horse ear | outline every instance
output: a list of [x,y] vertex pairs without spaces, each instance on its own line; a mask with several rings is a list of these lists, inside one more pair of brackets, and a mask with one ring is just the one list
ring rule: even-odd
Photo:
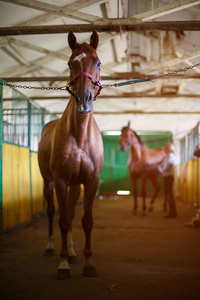
[[90,38],[90,46],[91,46],[96,50],[98,46],[99,41],[99,37],[97,32],[98,31],[94,30]]
[[68,41],[69,47],[70,47],[72,51],[76,48],[78,44],[76,38],[76,37],[72,31],[70,29],[70,31],[68,35]]
[[128,121],[128,126],[126,127],[130,127],[130,121]]

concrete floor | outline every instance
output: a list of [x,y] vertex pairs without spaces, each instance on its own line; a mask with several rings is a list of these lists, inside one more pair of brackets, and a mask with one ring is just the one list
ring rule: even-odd
[[0,300],[30,300],[35,299],[40,300],[60,300],[64,299],[77,300],[89,299],[94,300],[118,299],[145,300],[156,299],[185,300],[200,299],[200,228],[189,228],[184,226],[185,222],[191,221],[197,209],[177,200],[178,217],[174,219],[164,219],[162,209],[162,198],[156,199],[155,210],[143,217],[141,213],[142,202],[139,200],[139,210],[137,215],[132,215],[132,197],[111,197],[107,196],[100,200],[96,199],[94,203],[94,225],[92,236],[93,257],[99,277],[89,278],[81,276],[84,262],[83,250],[84,246],[84,235],[81,225],[81,219],[83,211],[83,204],[77,205],[73,228],[74,244],[79,260],[78,265],[71,265],[71,278],[63,281],[56,280],[56,271],[59,263],[60,241],[60,232],[58,226],[58,216],[55,217],[55,245],[56,255],[52,257],[43,256],[47,238],[47,218],[38,216],[28,225],[0,236]]

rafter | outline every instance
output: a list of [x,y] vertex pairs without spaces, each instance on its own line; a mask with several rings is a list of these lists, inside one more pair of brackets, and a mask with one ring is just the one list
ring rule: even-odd
[[[46,13],[41,16],[36,17],[24,22],[19,23],[18,26],[37,25],[52,21],[60,17],[60,16],[54,14],[48,13]],[[99,5],[107,1],[108,0],[80,0],[73,3],[71,3],[61,8],[66,9],[78,10],[83,9],[91,5]]]
[[[127,110],[121,111],[95,111],[95,109],[93,113],[97,115],[119,115],[132,114],[139,115],[137,114],[148,115],[184,115],[196,115],[200,114],[200,111],[194,111],[190,112],[186,111],[151,111],[135,110],[131,110],[125,111]],[[63,113],[63,111],[57,111],[53,113],[55,114],[60,115],[64,114]]]
[[87,24],[67,25],[60,25],[38,26],[28,26],[0,27],[0,36],[19,35],[49,34],[54,34],[63,33],[65,34],[71,30],[78,33],[85,32],[92,32],[95,28],[99,32],[116,32],[120,33],[124,31],[131,31],[142,32],[158,30],[161,31],[200,31],[200,21],[179,21],[157,22],[150,22],[135,24],[127,19],[107,19],[107,24],[99,25],[101,24]]
[[21,47],[27,48],[47,55],[51,55],[52,57],[62,59],[66,61],[69,59],[69,55],[67,55],[60,51],[52,51],[47,49],[40,46],[37,46],[33,44],[17,39],[13,38],[7,38],[7,43],[11,43],[17,45]]
[[[107,2],[101,5],[101,7],[102,13],[104,17],[109,18],[113,17],[110,5],[110,2]],[[116,45],[116,41],[113,39],[109,42],[111,42],[111,48],[112,46],[114,60],[115,62],[119,62],[117,49]]]
[[[56,51],[50,51],[41,47],[12,38],[7,38],[0,38],[0,45],[6,46],[9,42],[12,39],[12,42],[18,45],[19,46],[25,47],[38,52],[46,54],[48,57],[46,60],[44,56],[41,60],[32,61],[31,63],[32,65],[37,64],[35,67],[33,65],[31,70],[36,71],[40,70],[41,68],[46,69],[42,65],[46,62],[50,61],[52,57],[57,58],[63,59],[67,61],[69,57],[67,55],[63,54],[63,50],[68,50],[66,49],[61,49],[55,52]],[[105,0],[81,0],[74,3],[69,4],[62,8],[65,10],[74,10],[79,11],[77,10],[82,9],[95,4],[97,5],[105,2]],[[20,23],[20,25],[24,26],[28,24],[31,25],[35,23],[38,24],[54,20],[60,17],[61,16],[49,13],[47,13],[43,15],[32,19],[25,22]],[[112,40],[115,36],[117,34],[110,34],[106,33],[101,35],[101,43],[105,41],[106,40]],[[23,71],[24,70],[19,67],[8,71],[7,75],[11,72],[15,72],[12,74],[21,74],[21,76]],[[104,68],[104,72],[108,74],[112,74],[113,71]],[[42,64],[40,69],[38,65]],[[37,2],[33,1],[33,5]],[[24,74],[28,73],[24,71]],[[60,9],[63,7],[59,7]],[[71,53],[70,50],[69,53]]]
[[147,11],[133,16],[129,18],[130,20],[135,21],[135,19],[137,19],[144,22],[157,18],[173,13],[181,10],[186,9],[190,7],[196,6],[196,5],[200,4],[200,0],[178,0],[180,1],[175,1],[171,3],[164,6],[158,7],[158,8]]
[[[55,81],[66,82],[66,77],[65,75],[62,75],[58,76],[44,76],[18,77],[8,77],[4,76],[2,77],[5,81],[10,82],[33,82],[38,81],[38,82],[42,81],[46,81],[55,82]],[[107,80],[105,81],[117,80],[121,80],[140,79],[145,78],[146,75],[139,73],[130,72],[129,74],[128,72],[122,73],[116,73],[112,72],[112,75],[108,76],[101,76],[102,81]],[[200,78],[200,74],[174,74],[173,77],[177,79],[195,79],[199,80]],[[155,80],[156,76],[157,75],[152,75],[150,77]],[[162,80],[168,79],[168,77],[163,77]]]
[[200,56],[200,50],[199,50],[197,51],[196,51],[187,55],[183,56],[179,58],[175,58],[163,61],[162,62],[158,64],[159,63],[154,63],[154,66],[153,66],[149,68],[144,69],[143,73],[144,71],[145,75],[146,73],[150,73],[166,67],[171,67],[184,61],[190,59],[195,58]]
[[[154,94],[150,95],[150,94],[143,95],[131,93],[127,94],[129,93],[124,94],[124,93],[120,95],[101,95],[100,94],[99,99],[103,100],[116,99],[128,99],[133,100],[138,98],[139,99],[144,99],[142,98],[151,99],[156,99],[167,98],[172,99],[181,98],[193,98],[193,99],[197,98],[197,101],[200,97],[200,94],[184,94],[170,95]],[[49,100],[61,100],[66,101],[71,96],[37,96],[39,95],[31,97],[32,100]],[[8,101],[12,100],[12,97],[7,97],[3,98],[3,101]]]
[[35,0],[1,0],[1,1],[10,3],[22,6],[27,7],[41,11],[42,11],[58,15],[64,17],[72,18],[77,20],[92,23],[98,20],[100,18],[99,17],[85,13],[80,12],[76,10],[70,9],[69,7],[65,8],[62,8],[62,7],[50,4]]
[[[71,52],[71,51],[68,46],[65,48],[60,49],[57,51],[51,51],[46,55],[38,59],[31,61],[32,68],[33,70],[37,70],[42,69],[44,64],[46,64],[51,61],[52,61],[52,53],[55,57],[55,54],[60,55],[60,53],[69,53],[70,56]],[[0,73],[0,77],[5,77],[13,75],[20,76],[21,76],[24,74],[28,74],[26,73],[30,71],[28,70],[27,70],[23,67],[19,66],[11,69],[5,72]],[[106,33],[101,35],[100,45],[106,41],[104,40],[115,38],[115,35],[109,35]],[[110,69],[102,67],[102,71],[107,74],[111,74],[114,72]],[[69,56],[65,55],[66,56],[65,59],[68,60],[69,58]]]

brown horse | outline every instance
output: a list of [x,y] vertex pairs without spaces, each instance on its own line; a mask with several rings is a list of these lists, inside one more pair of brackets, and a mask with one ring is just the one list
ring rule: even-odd
[[[166,155],[163,148],[158,148],[150,149],[142,142],[140,138],[130,127],[130,121],[127,127],[124,127],[121,132],[121,135],[119,141],[120,150],[124,152],[129,148],[130,150],[130,155],[127,163],[128,165],[131,180],[133,185],[134,201],[133,213],[136,214],[138,205],[137,202],[137,182],[140,177],[142,185],[141,188],[142,188],[143,208],[143,214],[145,214],[146,206],[145,200],[146,196],[146,182],[149,178],[154,187],[155,191],[151,199],[149,211],[153,210],[153,204],[160,189],[160,184],[159,186],[158,179],[159,173],[156,166],[157,163],[161,162],[165,155]],[[164,205],[164,209],[166,209],[166,202]]]
[[82,220],[82,224],[85,235],[85,246],[84,250],[85,260],[83,275],[90,277],[97,276],[96,270],[92,260],[91,239],[91,233],[93,225],[93,219],[92,212],[93,202],[98,189],[99,181],[99,175],[101,171],[103,162],[103,146],[101,134],[93,117],[93,102],[99,94],[101,88],[100,79],[100,62],[96,52],[99,40],[98,34],[95,30],[90,37],[90,44],[84,43],[78,44],[75,36],[71,30],[68,35],[68,42],[72,52],[71,56],[68,63],[70,70],[70,81],[66,88],[71,94],[69,102],[61,118],[50,122],[46,124],[43,130],[41,140],[39,145],[38,158],[40,170],[44,181],[44,193],[47,203],[47,212],[49,219],[49,237],[47,247],[45,252],[47,256],[54,254],[53,239],[53,223],[54,211],[53,190],[55,186],[55,190],[59,206],[59,224],[61,232],[62,244],[60,255],[61,259],[57,272],[57,279],[66,279],[70,277],[70,272],[69,263],[76,263],[76,255],[73,248],[72,233],[72,223],[74,216],[75,206],[80,194],[80,184],[84,184],[84,212]]

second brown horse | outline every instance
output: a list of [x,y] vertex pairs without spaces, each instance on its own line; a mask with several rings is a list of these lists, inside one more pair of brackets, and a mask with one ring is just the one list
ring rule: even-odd
[[[141,186],[142,191],[143,207],[143,214],[145,214],[146,208],[146,201],[145,203],[146,195],[146,182],[148,178],[151,181],[154,187],[155,191],[152,197],[150,204],[149,211],[153,210],[153,205],[157,195],[160,189],[160,186],[158,182],[158,177],[160,174],[157,169],[156,164],[162,161],[165,155],[166,155],[163,148],[158,148],[150,149],[145,145],[137,134],[130,127],[130,121],[127,126],[122,129],[120,138],[119,142],[120,150],[124,152],[128,149],[130,150],[130,154],[127,162],[129,170],[130,176],[133,186],[134,202],[133,211],[134,215],[137,211],[138,205],[137,199],[138,195],[137,183],[139,178],[141,179],[142,187]],[[164,209],[166,209],[166,203],[164,203]]]
[[91,233],[93,225],[92,209],[95,196],[98,189],[99,181],[99,175],[102,168],[103,160],[103,145],[101,135],[93,116],[93,102],[99,94],[101,86],[100,81],[100,62],[96,52],[99,39],[97,32],[95,30],[90,38],[90,44],[85,43],[79,44],[71,31],[68,36],[68,41],[72,54],[68,63],[70,71],[70,81],[67,88],[71,95],[68,105],[60,119],[52,121],[44,127],[39,147],[38,155],[39,165],[44,181],[44,193],[47,203],[47,211],[49,219],[49,238],[45,254],[50,255],[54,254],[53,239],[53,222],[54,212],[53,189],[55,187],[59,208],[59,224],[61,232],[62,245],[60,254],[61,258],[57,273],[57,279],[66,279],[70,277],[70,272],[69,263],[76,263],[76,255],[73,248],[72,233],[72,223],[74,216],[75,206],[79,197],[80,191],[80,184],[84,184],[84,212],[82,220],[82,224],[85,234],[85,247],[84,252],[85,258],[85,262],[83,274],[90,277],[97,275],[95,267],[92,260],[91,239]]

